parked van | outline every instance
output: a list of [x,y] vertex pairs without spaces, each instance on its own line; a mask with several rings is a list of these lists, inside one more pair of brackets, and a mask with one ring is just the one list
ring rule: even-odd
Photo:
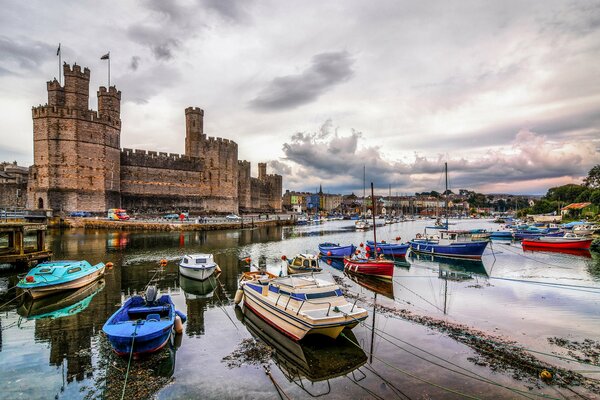
[[111,220],[129,220],[130,218],[127,214],[125,209],[110,209],[109,208],[107,217]]

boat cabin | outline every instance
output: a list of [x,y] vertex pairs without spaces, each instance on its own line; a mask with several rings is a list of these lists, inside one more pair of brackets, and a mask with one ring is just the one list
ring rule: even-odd
[[309,268],[319,268],[318,264],[318,260],[316,256],[311,254],[297,254],[293,259],[290,264],[290,265],[294,267]]
[[180,264],[182,266],[187,267],[202,266],[206,266],[214,264],[214,258],[212,254],[201,254],[185,255],[182,260]]
[[455,230],[451,231],[440,231],[440,238],[454,242],[469,242],[473,241],[473,234],[469,231],[462,231]]

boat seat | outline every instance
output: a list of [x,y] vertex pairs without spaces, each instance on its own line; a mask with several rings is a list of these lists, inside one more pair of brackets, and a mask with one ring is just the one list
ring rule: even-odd
[[133,315],[138,315],[143,314],[143,315],[155,313],[163,313],[167,311],[168,311],[168,307],[162,306],[152,306],[150,307],[131,307],[128,311],[128,315],[132,316]]
[[157,322],[161,320],[160,314],[152,313],[154,314],[148,314],[146,318],[146,321],[151,322]]

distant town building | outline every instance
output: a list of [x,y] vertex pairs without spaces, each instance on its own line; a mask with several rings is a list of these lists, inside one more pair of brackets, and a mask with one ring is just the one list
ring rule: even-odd
[[120,111],[121,93],[115,86],[98,88],[98,111],[89,110],[89,92],[90,70],[75,64],[71,66],[64,63],[64,86],[55,79],[47,83],[48,104],[33,108],[34,163],[29,181],[27,203],[29,208],[75,211],[102,212],[111,208],[122,208],[141,211],[187,211],[203,213],[252,212],[281,212],[282,176],[266,174],[266,164],[260,162],[258,179],[250,176],[250,162],[238,160],[238,144],[227,139],[207,137],[203,128],[204,110],[190,107],[185,110],[186,135],[184,155],[143,150],[119,148],[122,124]]
[[4,162],[0,163],[0,209],[13,208],[23,208],[26,206],[27,196],[27,186],[29,171],[28,167],[18,166],[16,162],[10,163]]

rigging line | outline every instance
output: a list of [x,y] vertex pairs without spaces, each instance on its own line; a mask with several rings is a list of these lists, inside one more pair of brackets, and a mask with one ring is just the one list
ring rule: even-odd
[[517,252],[512,250],[509,246],[506,246],[505,249],[514,254],[525,258],[539,263],[557,268],[562,269],[569,269],[569,268],[554,264],[545,262],[546,261],[539,260],[535,258],[528,256],[524,254],[521,254]]
[[396,392],[400,397],[403,397],[409,400],[411,400],[410,396],[409,396],[387,379],[382,376],[370,365],[366,365],[365,368],[378,377],[384,382],[392,388],[392,391]]
[[438,307],[437,306],[426,299],[418,294],[407,287],[401,284],[401,283],[394,279],[394,283],[395,282],[407,290],[423,300],[435,308],[439,311],[443,312],[443,310]]
[[268,366],[263,366],[265,373],[270,379],[277,391],[280,398],[280,399],[284,400],[284,395],[286,399],[291,400],[289,396],[285,393],[278,383],[275,380],[267,367]]
[[12,299],[8,301],[1,305],[0,304],[0,309],[1,309],[5,306],[22,296],[26,293],[25,291],[23,292]]
[[[222,310],[234,326],[238,332],[239,334],[239,329],[238,327],[228,313],[223,304],[219,296],[217,291],[214,291],[215,294],[219,303],[218,307]],[[218,279],[216,281],[220,283]]]
[[352,379],[347,375],[344,376],[348,379],[353,383],[364,390],[374,398],[378,399],[385,400],[384,398],[378,395],[369,389],[360,384]]

